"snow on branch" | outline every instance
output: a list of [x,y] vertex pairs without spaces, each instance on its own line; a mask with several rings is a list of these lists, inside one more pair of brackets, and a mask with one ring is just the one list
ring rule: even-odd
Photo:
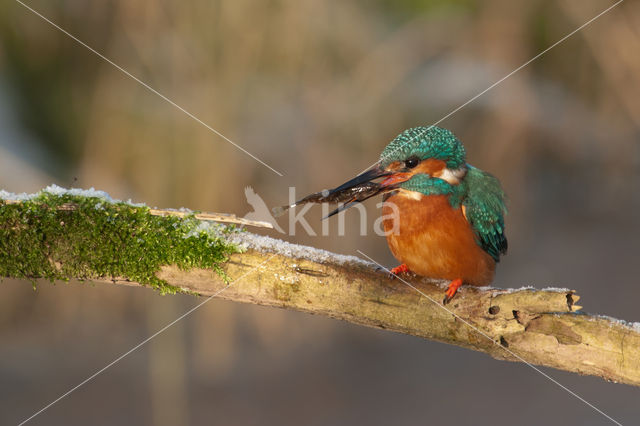
[[510,290],[463,287],[445,310],[437,301],[442,299],[444,283],[414,276],[409,280],[420,292],[397,280],[391,280],[374,265],[357,257],[338,255],[323,250],[292,244],[198,219],[196,213],[180,210],[181,215],[154,215],[155,210],[142,205],[112,200],[104,193],[50,188],[36,195],[16,195],[0,191],[0,277],[60,280],[80,279],[131,285],[147,285],[166,293],[184,292],[288,309],[324,315],[362,325],[398,332],[451,344],[486,353],[497,359],[524,362],[599,377],[612,381],[640,386],[640,324],[627,322],[600,315],[586,314],[576,303],[580,297],[572,290],[523,288]]

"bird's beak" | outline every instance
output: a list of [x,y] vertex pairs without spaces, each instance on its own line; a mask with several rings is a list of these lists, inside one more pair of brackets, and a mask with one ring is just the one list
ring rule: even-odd
[[[396,189],[398,184],[407,180],[412,176],[409,173],[387,170],[379,163],[368,170],[360,174],[354,178],[331,190],[327,190],[311,194],[297,201],[293,204],[272,209],[273,215],[277,217],[283,214],[288,209],[300,205],[308,203],[333,203],[342,204],[338,208],[329,213],[325,218],[332,216],[356,204],[381,193],[385,193]],[[377,178],[386,178],[380,182],[374,182]]]
[[368,170],[360,174],[354,178],[329,191],[332,194],[337,194],[347,192],[356,193],[366,189],[366,190],[370,190],[373,185],[369,185],[375,179],[382,177],[390,176],[392,172],[385,170],[379,163]]
[[[396,189],[398,183],[404,182],[410,178],[408,173],[395,172],[385,169],[378,163],[370,169],[339,186],[329,191],[327,198],[335,202],[344,202],[344,204],[327,215],[326,217],[332,216],[356,204],[381,193]],[[386,178],[380,182],[372,182],[375,180],[382,177]]]

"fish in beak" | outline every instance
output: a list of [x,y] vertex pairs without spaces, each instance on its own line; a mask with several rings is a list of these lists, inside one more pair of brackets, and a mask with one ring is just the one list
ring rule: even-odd
[[[281,216],[288,209],[300,205],[310,203],[343,203],[339,207],[328,214],[324,219],[332,216],[356,204],[381,193],[386,193],[395,190],[398,184],[407,180],[410,178],[409,173],[396,172],[384,169],[379,163],[352,179],[333,189],[319,192],[311,194],[303,198],[288,206],[276,207],[272,210],[275,217]],[[375,179],[386,178],[380,182],[374,182]]]

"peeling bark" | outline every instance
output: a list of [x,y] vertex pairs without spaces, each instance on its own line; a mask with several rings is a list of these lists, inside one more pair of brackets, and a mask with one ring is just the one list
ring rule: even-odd
[[[376,270],[374,265],[357,258],[292,244],[246,232],[223,232],[218,225],[201,226],[195,217],[171,210],[160,211],[98,197],[93,193],[64,193],[56,189],[57,194],[41,193],[33,198],[0,201],[0,272],[0,276],[25,278],[88,279],[135,286],[139,280],[166,294],[180,290],[204,296],[216,295],[229,300],[277,307],[324,315],[362,325],[394,331],[456,345],[489,354],[494,358],[546,366],[632,385],[640,386],[640,326],[602,316],[585,314],[577,304],[579,297],[574,291],[558,289],[537,290],[533,289],[505,290],[490,288],[462,287],[449,306],[442,306],[443,283],[419,277],[407,277],[415,289]],[[240,222],[234,216],[206,213],[202,219]]]
[[[399,280],[391,280],[373,267],[362,264],[321,263],[277,254],[264,263],[269,253],[251,250],[245,253],[232,255],[224,270],[231,277],[242,277],[217,296],[229,300],[277,307],[324,315],[358,324],[422,337],[487,353],[496,359],[527,362],[582,374],[598,376],[607,380],[638,386],[640,382],[640,329],[613,319],[576,312],[579,296],[570,290],[505,290],[489,288],[462,287],[445,311],[439,302],[444,290],[440,282],[414,276],[408,280],[432,300],[426,298]],[[171,284],[207,297],[221,290],[226,284],[211,271],[201,269],[185,271],[172,266],[164,266],[158,276]],[[463,322],[460,318],[477,328],[481,334]]]

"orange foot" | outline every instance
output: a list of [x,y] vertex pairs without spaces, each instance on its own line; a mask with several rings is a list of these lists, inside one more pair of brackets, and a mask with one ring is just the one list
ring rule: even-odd
[[395,278],[397,275],[406,274],[411,272],[407,265],[406,264],[402,264],[398,266],[391,269],[389,274],[391,279]]
[[450,283],[448,288],[445,293],[445,296],[442,303],[445,305],[451,301],[455,295],[458,289],[463,283],[462,279],[455,279]]

